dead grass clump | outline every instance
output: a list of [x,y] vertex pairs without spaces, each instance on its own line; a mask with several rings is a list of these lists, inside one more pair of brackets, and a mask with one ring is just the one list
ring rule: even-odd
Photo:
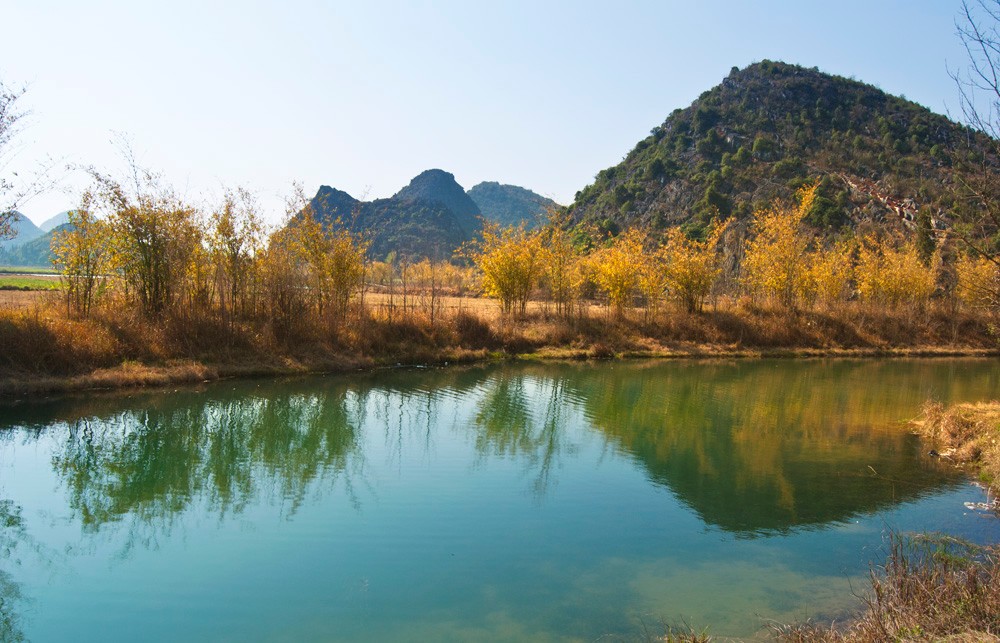
[[977,470],[981,478],[990,483],[1000,480],[1000,402],[960,404],[946,408],[939,403],[931,402],[926,404],[920,417],[912,423],[918,433],[934,441],[942,457],[952,460],[959,464],[972,466]]
[[152,367],[134,362],[126,362],[117,367],[97,370],[79,380],[82,388],[116,388],[158,386],[180,383],[194,383],[218,378],[218,373],[213,369],[201,364],[190,362],[175,363],[164,366]]
[[889,309],[861,304],[845,305],[833,311],[830,316],[846,321],[867,344],[897,347],[930,346],[957,346],[981,348],[996,348],[996,340],[989,332],[989,320],[983,313],[959,309],[947,302],[932,302],[926,309],[899,308]]
[[159,320],[146,318],[136,311],[126,309],[117,310],[109,306],[96,311],[87,319],[79,319],[78,323],[94,328],[99,328],[113,336],[120,350],[115,363],[125,360],[156,361],[170,358],[168,343],[165,337],[164,326]]
[[264,339],[259,333],[255,333],[248,324],[230,321],[216,315],[182,314],[175,314],[169,316],[163,323],[164,340],[169,348],[169,354],[191,358],[206,357],[227,359],[233,356],[244,356],[261,352],[266,347]]
[[871,590],[865,598],[865,610],[857,619],[843,628],[810,625],[781,628],[776,633],[779,640],[796,642],[819,641],[854,643],[880,643],[886,641],[1000,641],[1000,547],[979,547],[950,538],[921,536],[910,538],[894,535],[890,539],[890,549],[885,565],[871,572]]
[[635,351],[641,348],[639,339],[649,336],[650,323],[643,321],[634,321],[629,315],[619,318],[609,317],[605,315],[592,315],[552,321],[543,327],[541,333],[530,333],[538,346],[551,346],[586,351],[589,355],[603,358],[612,356],[619,352]]
[[0,368],[12,372],[64,375],[70,375],[117,363],[120,359],[122,346],[108,329],[85,321],[69,319],[56,315],[46,309],[16,311],[7,310],[0,312]]
[[501,341],[490,324],[477,314],[463,310],[456,313],[451,320],[451,325],[454,331],[457,343],[459,347],[470,349],[480,348],[493,350],[501,346]]
[[439,346],[446,332],[443,328],[439,328],[421,315],[416,314],[396,315],[391,319],[379,316],[365,315],[357,327],[348,326],[345,341],[361,353],[377,358],[387,358],[405,361],[425,361],[425,357],[433,349]]
[[812,348],[822,344],[809,334],[808,318],[793,311],[777,306],[756,306],[746,309],[721,310],[710,313],[710,321],[716,328],[717,337],[724,338],[724,342],[749,347],[763,348],[806,347]]

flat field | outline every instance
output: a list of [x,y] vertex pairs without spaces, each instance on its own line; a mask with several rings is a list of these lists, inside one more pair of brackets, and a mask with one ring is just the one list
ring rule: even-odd
[[57,275],[39,274],[26,274],[0,273],[0,290],[34,290],[38,291],[51,290],[56,290],[60,288],[61,284]]

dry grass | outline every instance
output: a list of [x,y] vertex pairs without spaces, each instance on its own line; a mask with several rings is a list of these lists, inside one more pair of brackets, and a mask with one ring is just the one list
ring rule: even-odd
[[941,457],[975,469],[984,482],[995,485],[1000,478],[1000,402],[960,404],[946,408],[939,403],[932,402],[925,405],[921,417],[913,422],[916,431],[934,442]]
[[616,319],[606,308],[589,304],[571,318],[557,317],[545,303],[533,302],[522,319],[503,318],[494,300],[452,297],[443,298],[432,319],[428,299],[410,298],[411,307],[402,310],[399,296],[390,308],[385,295],[368,294],[364,308],[356,305],[346,321],[301,314],[280,322],[266,319],[228,320],[213,312],[198,313],[181,309],[154,321],[110,301],[84,320],[68,317],[59,299],[51,295],[0,291],[0,377],[10,381],[31,379],[51,383],[53,379],[89,376],[102,369],[112,369],[117,375],[96,379],[102,385],[154,383],[161,377],[139,378],[121,368],[122,363],[133,363],[184,378],[170,369],[179,361],[210,366],[213,372],[292,372],[337,370],[383,364],[467,361],[495,355],[533,355],[549,358],[591,359],[627,356],[756,356],[984,354],[998,349],[991,318],[956,312],[944,306],[923,311],[882,312],[852,304],[838,310],[802,312],[727,300],[699,315],[668,308],[653,316],[637,308]]
[[881,643],[888,641],[1000,641],[1000,547],[978,547],[944,537],[918,537],[910,539],[892,536],[886,565],[871,572],[871,591],[865,598],[865,610],[856,620],[841,628],[810,625],[781,628],[775,632],[779,640],[793,642]]
[[23,309],[33,308],[39,305],[44,305],[49,303],[53,298],[53,292],[47,291],[0,290],[0,310]]

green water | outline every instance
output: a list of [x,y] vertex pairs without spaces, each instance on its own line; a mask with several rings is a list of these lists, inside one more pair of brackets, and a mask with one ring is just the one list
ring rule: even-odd
[[924,400],[976,400],[1000,396],[1000,362],[983,360],[621,363],[530,365],[399,371],[278,381],[237,381],[160,393],[94,395],[0,408],[0,639],[22,636],[32,641],[161,640],[523,641],[635,637],[680,622],[718,635],[753,636],[769,621],[839,618],[857,608],[869,560],[879,560],[888,530],[937,530],[988,543],[1000,540],[998,521],[962,506],[985,498],[956,471],[931,458],[900,421],[916,416]]

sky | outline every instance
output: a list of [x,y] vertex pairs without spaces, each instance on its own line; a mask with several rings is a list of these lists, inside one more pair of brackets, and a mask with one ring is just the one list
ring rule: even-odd
[[186,199],[209,208],[226,188],[245,187],[255,192],[269,222],[279,222],[295,181],[310,195],[325,183],[366,199],[389,197],[425,168],[447,169],[467,189],[484,180],[521,185],[566,204],[604,168],[613,165],[675,109],[685,107],[737,68],[765,59],[781,60],[864,81],[945,114],[958,112],[957,90],[947,70],[964,67],[967,58],[954,31],[960,0],[738,1],[734,0],[427,2],[350,1],[222,2],[127,2],[34,0],[5,4],[0,49],[0,79],[9,86],[27,86],[19,105],[28,112],[17,138],[0,161],[1,175],[25,177],[50,159],[56,163],[59,187],[22,204],[19,209],[37,222],[74,206],[88,182],[82,166],[120,175],[126,170],[118,141],[127,140],[141,166],[158,171]]

